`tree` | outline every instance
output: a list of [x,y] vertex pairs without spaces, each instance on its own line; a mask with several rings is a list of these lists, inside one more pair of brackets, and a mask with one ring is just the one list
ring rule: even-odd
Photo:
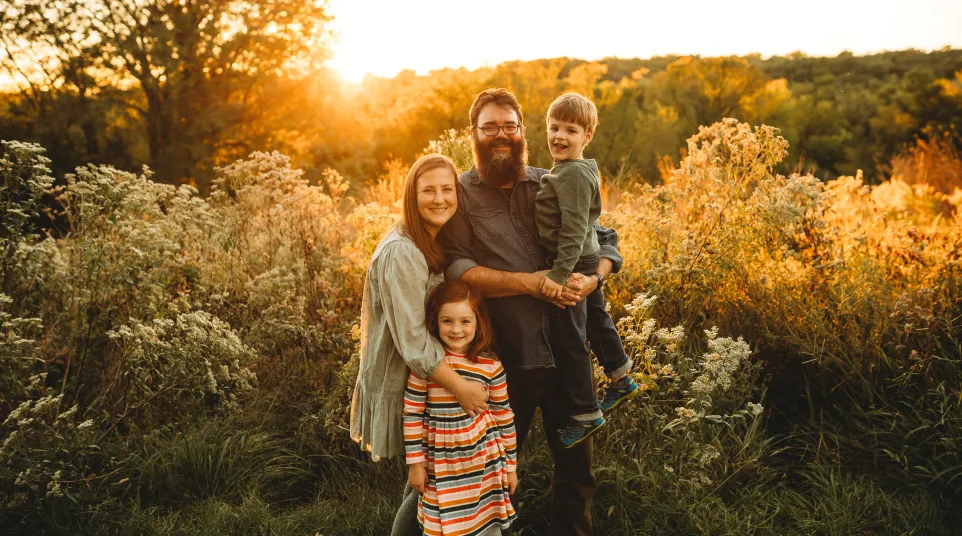
[[[0,3],[0,73],[5,73],[19,91],[4,97],[0,112],[3,118],[0,135],[7,139],[29,140],[39,142],[57,156],[53,169],[61,173],[83,163],[104,161],[108,148],[109,129],[108,118],[115,116],[111,88],[94,75],[97,52],[97,38],[81,22],[81,16],[73,6],[57,4],[46,6],[40,3]],[[114,158],[126,153],[123,148],[118,152],[114,146]]]
[[137,112],[145,128],[150,162],[160,179],[172,182],[194,182],[205,192],[214,166],[251,149],[245,141],[245,124],[257,119],[260,92],[267,81],[308,71],[325,59],[329,18],[326,5],[316,0],[66,0],[50,4],[44,0],[21,0],[5,10],[13,21],[27,16],[36,23],[6,25],[4,32],[12,31],[4,42],[22,43],[36,50],[44,50],[70,61],[38,62],[42,70],[51,69],[56,73],[36,82],[43,87],[54,87],[58,78],[77,71],[88,79],[117,88],[132,87],[137,89],[124,104]]
[[671,64],[666,71],[653,75],[653,84],[661,102],[675,107],[682,122],[689,132],[695,132],[698,126],[711,124],[725,117],[741,116],[743,111],[742,105],[744,97],[762,93],[766,88],[768,80],[763,71],[751,65],[746,59],[737,57],[705,58],[684,57]]

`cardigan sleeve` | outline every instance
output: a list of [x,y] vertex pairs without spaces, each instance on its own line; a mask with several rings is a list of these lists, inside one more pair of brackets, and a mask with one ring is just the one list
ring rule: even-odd
[[432,376],[443,360],[444,350],[440,342],[430,335],[425,323],[425,304],[430,273],[422,253],[411,243],[396,241],[385,248],[379,261],[378,286],[386,322],[395,346],[408,368],[420,378],[427,379]]

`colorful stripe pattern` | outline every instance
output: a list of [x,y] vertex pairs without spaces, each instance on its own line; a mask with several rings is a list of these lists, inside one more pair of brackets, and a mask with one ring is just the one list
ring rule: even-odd
[[508,496],[507,473],[517,470],[516,435],[507,393],[506,376],[500,362],[482,357],[475,364],[465,357],[447,352],[445,362],[465,378],[483,383],[489,387],[489,410],[473,418],[466,414],[452,394],[437,384],[423,380],[411,373],[405,390],[403,420],[407,464],[424,463],[428,474],[428,487],[419,500],[418,518],[426,535],[464,536],[481,534],[490,526],[496,524],[505,529],[517,518]]

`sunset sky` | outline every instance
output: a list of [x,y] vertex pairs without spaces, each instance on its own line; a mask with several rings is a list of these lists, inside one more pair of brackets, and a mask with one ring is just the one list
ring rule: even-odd
[[962,49],[962,0],[809,0],[805,2],[780,2],[776,0],[688,0],[684,2],[617,1],[527,0],[472,2],[456,0],[329,0],[339,36],[331,63],[347,80],[359,81],[365,73],[392,77],[405,68],[421,73],[447,67],[475,68],[515,59],[526,60],[566,56],[591,60],[611,56],[644,58],[672,54],[696,54],[706,56],[760,54],[766,57],[800,50],[810,55],[835,55],[845,50],[858,54],[910,48],[932,50],[948,46]]

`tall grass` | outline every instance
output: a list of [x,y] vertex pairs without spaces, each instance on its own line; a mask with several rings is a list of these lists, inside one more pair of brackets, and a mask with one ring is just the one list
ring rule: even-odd
[[[407,169],[396,161],[368,189],[352,189],[333,171],[312,185],[280,154],[257,153],[219,170],[210,196],[153,182],[148,171],[138,175],[99,166],[82,167],[55,191],[40,147],[4,141],[0,163],[2,216],[0,317],[0,531],[11,534],[386,534],[401,496],[405,473],[400,462],[371,463],[347,438],[347,411],[357,369],[356,324],[365,267],[379,239],[398,217],[397,197]],[[598,534],[950,534],[962,519],[962,329],[962,193],[955,150],[940,141],[918,146],[892,164],[899,176],[872,187],[858,175],[824,183],[810,176],[777,174],[788,145],[776,130],[727,120],[702,128],[689,140],[686,158],[655,187],[620,179],[603,222],[618,229],[627,263],[606,290],[645,395],[616,414],[595,443],[598,489],[593,512]],[[549,535],[551,459],[537,424],[521,456],[518,528],[523,535]],[[451,132],[430,146],[468,166],[471,152],[463,133]],[[52,237],[39,227],[46,204],[62,234]]]

